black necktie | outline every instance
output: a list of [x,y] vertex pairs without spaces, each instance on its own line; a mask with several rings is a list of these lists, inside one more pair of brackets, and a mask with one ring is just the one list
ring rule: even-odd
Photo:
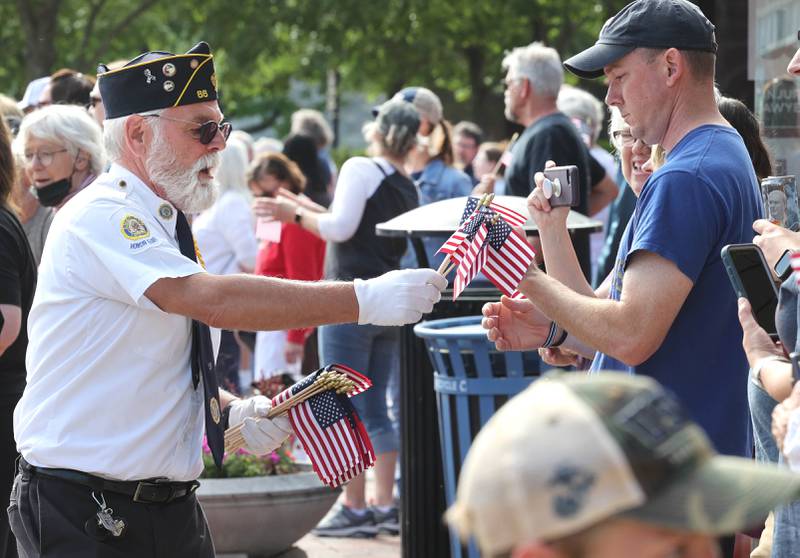
[[[204,392],[206,436],[216,465],[221,468],[224,452],[224,434],[221,423],[221,418],[218,387],[215,371],[215,366],[210,331],[207,325],[196,320],[192,320],[192,332],[191,363],[193,385],[196,389],[202,373]],[[190,227],[184,213],[178,210],[176,229],[180,252],[185,256],[196,262],[197,258],[194,241]]]

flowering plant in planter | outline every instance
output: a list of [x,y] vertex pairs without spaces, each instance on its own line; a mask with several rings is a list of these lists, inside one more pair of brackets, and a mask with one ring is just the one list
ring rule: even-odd
[[206,440],[204,438],[203,449],[203,456],[204,470],[199,478],[226,478],[262,476],[288,474],[295,473],[300,469],[288,447],[288,442],[284,443],[281,447],[268,454],[261,456],[253,455],[242,448],[233,454],[225,454],[222,469],[218,469],[215,464]]
[[[297,464],[294,456],[290,450],[291,444],[291,438],[285,442],[282,446],[270,453],[262,456],[252,454],[243,449],[239,449],[233,454],[225,453],[222,469],[216,467],[207,441],[204,437],[203,446],[203,456],[204,470],[199,478],[228,478],[251,477],[287,474],[298,472],[301,468]],[[281,375],[253,384],[254,392],[272,398],[293,383],[291,377]]]

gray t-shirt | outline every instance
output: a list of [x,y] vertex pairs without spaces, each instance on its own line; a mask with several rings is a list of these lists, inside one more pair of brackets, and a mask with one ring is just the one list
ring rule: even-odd
[[39,206],[35,214],[26,222],[21,224],[26,235],[35,259],[37,267],[40,264],[44,245],[54,214],[53,208]]

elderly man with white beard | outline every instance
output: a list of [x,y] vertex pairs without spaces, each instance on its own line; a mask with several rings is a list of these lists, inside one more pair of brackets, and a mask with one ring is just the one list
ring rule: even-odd
[[214,352],[209,326],[227,329],[266,330],[351,322],[393,325],[415,322],[437,302],[447,282],[433,270],[400,270],[366,281],[306,283],[243,275],[215,276],[206,272],[184,213],[194,213],[209,207],[217,196],[212,173],[230,130],[218,106],[213,60],[208,45],[201,42],[184,55],[149,51],[112,72],[100,66],[99,85],[106,111],[104,135],[112,167],[66,205],[54,220],[40,267],[39,282],[29,319],[28,386],[14,414],[15,437],[21,457],[8,512],[21,556],[127,556],[214,557],[214,549],[203,513],[193,493],[203,466],[201,456],[204,429],[217,466],[222,463],[224,428],[242,423],[248,451],[261,455],[275,449],[292,430],[286,418],[254,420],[266,416],[270,401],[261,396],[242,401],[218,388],[213,370]]

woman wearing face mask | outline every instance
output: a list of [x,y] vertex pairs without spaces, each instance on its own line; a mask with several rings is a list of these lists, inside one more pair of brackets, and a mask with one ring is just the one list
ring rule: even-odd
[[[259,247],[255,270],[258,275],[308,281],[316,281],[322,279],[325,250],[325,242],[293,221],[281,223],[280,241],[273,242],[264,240]],[[265,331],[257,333],[254,360],[254,373],[256,381],[282,372],[301,373],[301,366],[307,346],[310,351],[309,360],[302,369],[303,374],[317,369],[315,328],[302,328],[288,331]],[[247,172],[247,182],[258,207],[259,198],[276,198],[280,193],[294,200],[303,200],[308,203],[304,207],[313,211],[313,202],[303,194],[306,183],[305,177],[296,163],[279,153],[270,153],[258,156],[251,164]],[[318,211],[324,211],[323,207],[317,205]]]
[[68,105],[52,105],[30,114],[23,120],[17,137],[14,142],[15,151],[22,156],[32,190],[41,205],[59,210],[74,195],[93,181],[105,168],[105,158],[101,129],[82,107]]
[[[593,291],[581,271],[566,225],[567,208],[550,209],[549,203],[544,210],[541,191],[537,187],[529,198],[528,208],[540,232],[541,242],[548,273],[575,291],[607,299],[616,270],[612,270],[599,287]],[[612,107],[609,134],[613,144],[619,155],[622,174],[638,198],[647,180],[654,170],[663,163],[664,152],[658,145],[652,148],[631,136],[630,127],[625,123],[616,107]],[[576,364],[578,355],[572,352],[555,348],[539,350],[542,359],[547,363],[554,366],[566,366]]]

